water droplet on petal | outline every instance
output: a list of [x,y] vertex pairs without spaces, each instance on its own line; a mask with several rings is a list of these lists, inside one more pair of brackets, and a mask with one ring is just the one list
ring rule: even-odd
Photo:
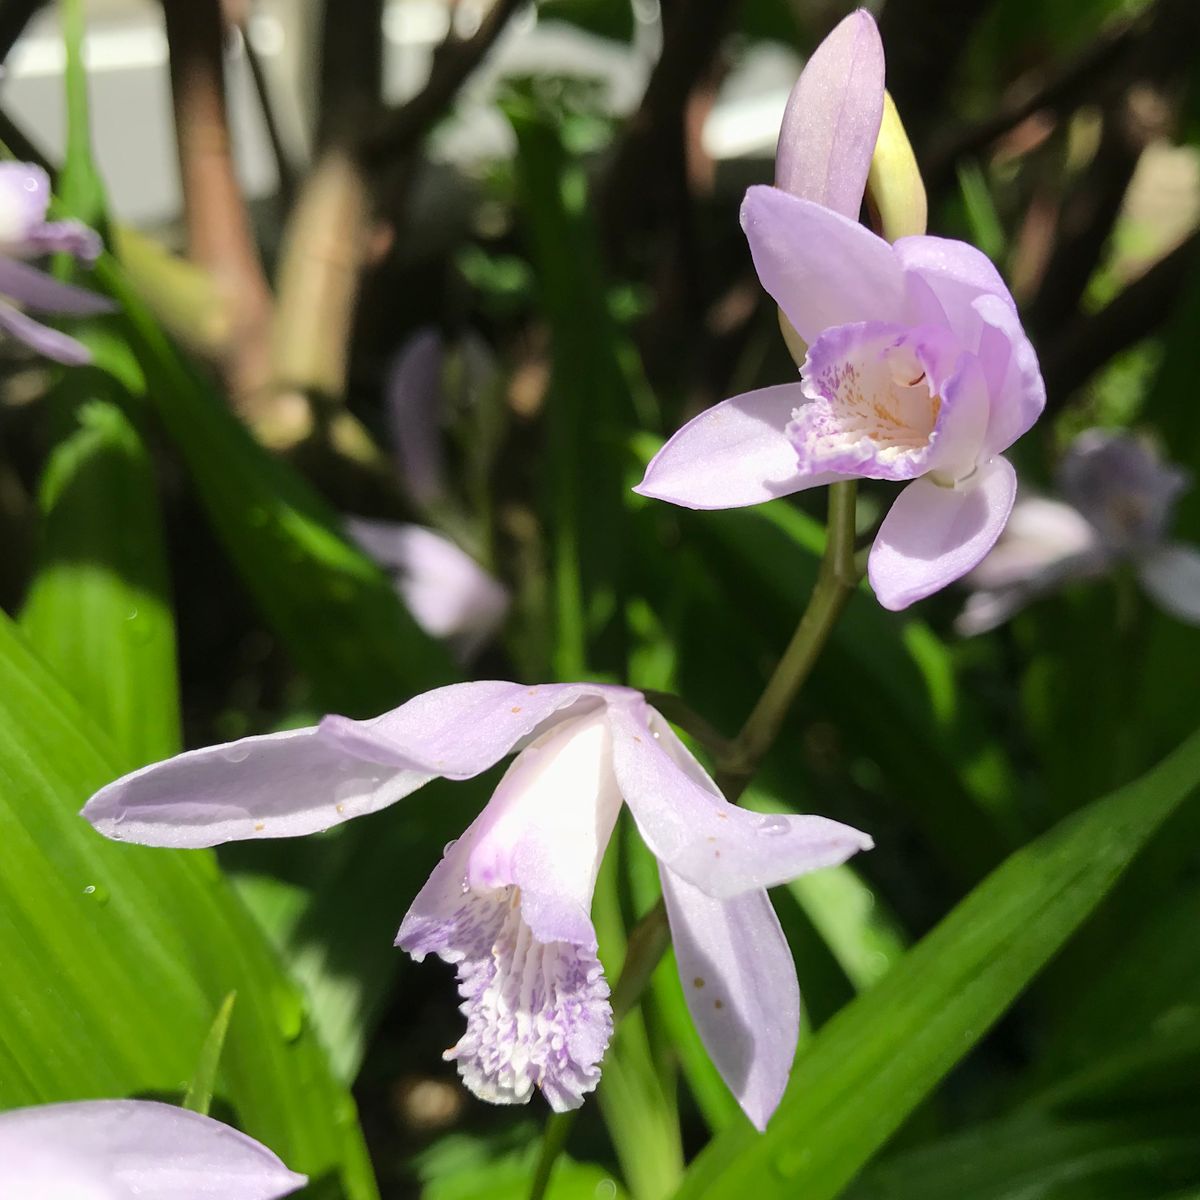
[[443,848],[443,856],[448,855],[456,844],[458,839],[452,839],[446,843]]
[[224,760],[230,763],[236,764],[244,761],[248,758],[250,751],[249,746],[241,743],[235,743],[223,749],[221,753]]
[[770,835],[779,835],[787,833],[789,829],[789,823],[785,817],[774,814],[768,814],[757,818],[756,828],[759,833]]
[[471,890],[468,877],[464,875],[460,886],[460,890],[463,895],[468,894]]

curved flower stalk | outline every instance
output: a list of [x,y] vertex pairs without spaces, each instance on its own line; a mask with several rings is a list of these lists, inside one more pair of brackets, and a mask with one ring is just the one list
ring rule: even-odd
[[351,539],[392,576],[395,589],[419,626],[432,637],[446,640],[460,664],[472,660],[502,627],[510,605],[509,591],[454,542],[430,529],[416,525],[350,517],[345,525]]
[[96,1100],[43,1105],[0,1113],[0,1196],[21,1200],[239,1200],[278,1200],[305,1185],[307,1177],[292,1172],[265,1146],[214,1119],[163,1103],[132,1100]]
[[90,264],[102,249],[98,235],[76,220],[46,221],[51,189],[46,171],[33,164],[3,162],[0,166],[0,328],[44,356],[72,366],[90,362],[90,353],[80,342],[35,320],[24,310],[61,315],[91,315],[111,311],[111,302],[95,293],[63,283],[23,261],[56,252],[68,253]]
[[1131,566],[1142,587],[1163,610],[1181,620],[1200,625],[1200,549],[1167,538],[1175,505],[1191,481],[1186,472],[1163,461],[1152,443],[1132,434],[1090,430],[1078,436],[1065,455],[1056,474],[1060,499],[1032,496],[1018,498],[1006,531],[988,556],[965,579],[972,590],[955,628],[967,637],[995,628],[1036,599],[1074,581],[1105,576],[1125,565]]
[[748,505],[843,479],[863,478],[907,483],[876,533],[867,572],[880,603],[899,610],[962,577],[985,556],[1005,526],[1015,498],[1016,475],[1001,453],[1032,425],[1044,407],[1045,392],[1035,353],[1021,326],[1014,301],[990,260],[968,244],[924,235],[904,236],[891,245],[856,222],[883,110],[883,55],[873,18],[861,10],[842,22],[813,56],[788,102],[777,160],[778,186],[749,188],[740,216],[759,278],[806,350],[799,381],[736,396],[702,413],[672,437],[650,464],[638,492],[687,507],[713,509]]
[[316,728],[273,734],[183,754],[110,783],[88,802],[83,815],[110,838],[163,846],[196,847],[243,839],[302,835],[384,808],[437,777],[466,780],[518,752],[487,806],[445,854],[403,920],[396,943],[419,961],[431,953],[456,966],[468,1029],[448,1053],[471,1092],[493,1103],[524,1103],[538,1087],[555,1110],[573,1109],[596,1086],[613,1019],[590,912],[596,875],[623,801],[657,861],[682,980],[692,1016],[714,1062],[751,1120],[762,1129],[783,1092],[798,1038],[799,997],[794,964],[765,889],[808,871],[839,863],[873,843],[864,833],[816,816],[761,816],[729,804],[659,713],[636,690],[592,684],[525,685],[492,681],[439,688],[371,721],[328,717]]

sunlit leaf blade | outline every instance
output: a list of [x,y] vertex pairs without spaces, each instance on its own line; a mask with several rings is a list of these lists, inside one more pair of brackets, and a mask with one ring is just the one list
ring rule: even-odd
[[42,520],[38,566],[20,619],[24,630],[33,645],[112,740],[118,767],[129,770],[177,752],[180,738],[174,630],[153,471],[145,448],[114,381],[95,368],[77,370],[58,386],[74,428],[52,452],[43,475],[40,498]]
[[231,990],[239,993],[218,1078],[215,1106],[289,1162],[352,1200],[374,1200],[377,1194],[351,1097],[333,1076],[306,1016],[303,998],[283,972],[253,921],[231,892],[208,852],[175,853],[116,844],[100,837],[76,814],[86,796],[116,773],[87,717],[27,649],[13,625],[0,618],[0,955],[6,979],[0,993],[0,1107],[76,1098],[156,1095],[178,1102],[194,1072],[215,1012]]
[[624,554],[620,533],[625,493],[624,431],[630,422],[632,390],[618,353],[616,333],[608,308],[596,230],[589,208],[587,180],[581,164],[572,161],[563,140],[570,119],[533,94],[512,93],[505,100],[505,111],[517,135],[517,177],[541,304],[551,329],[553,369],[546,414],[546,479],[543,509],[551,545],[556,631],[556,670],[561,678],[576,678],[587,669],[620,671],[624,666],[623,605]]
[[200,1052],[196,1069],[183,1100],[183,1107],[207,1116],[212,1101],[221,1057],[236,998],[236,992],[230,992],[220,1006]]
[[106,254],[96,263],[95,280],[119,303],[127,316],[127,337],[145,372],[148,398],[186,464],[194,486],[219,537],[266,620],[280,638],[295,663],[313,683],[320,707],[355,714],[374,714],[427,687],[452,680],[454,673],[445,650],[421,631],[401,603],[384,573],[341,535],[338,517],[295,471],[266,452],[226,408],[203,375],[183,358],[158,326],[117,262]]
[[677,1197],[805,1196],[805,1200],[832,1200],[958,1060],[971,1048],[1104,897],[1125,868],[1200,781],[1200,734],[1196,734],[1141,780],[1089,806],[1011,856],[877,984],[826,1026],[798,1059],[787,1094],[764,1136],[743,1125],[718,1136],[693,1164]]

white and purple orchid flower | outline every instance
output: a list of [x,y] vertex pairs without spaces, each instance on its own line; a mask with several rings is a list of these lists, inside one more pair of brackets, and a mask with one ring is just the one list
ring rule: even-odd
[[277,1200],[305,1186],[306,1177],[290,1171],[268,1148],[216,1120],[164,1103],[133,1100],[96,1100],[42,1105],[0,1113],[0,1198],[21,1200]]
[[27,312],[81,316],[112,311],[111,302],[95,293],[63,283],[23,261],[58,252],[67,253],[89,264],[100,253],[101,245],[98,235],[76,220],[46,221],[51,185],[46,172],[34,164],[0,162],[0,329],[47,357],[71,366],[90,362],[90,353],[79,341],[30,317]]
[[1002,452],[1032,425],[1044,407],[1045,392],[1035,352],[1023,331],[1014,301],[994,266],[981,252],[962,242],[921,235],[905,236],[890,244],[857,222],[883,110],[883,52],[874,20],[861,9],[844,20],[815,52],[793,91],[781,129],[776,187],[750,187],[740,214],[759,278],[806,349],[799,381],[736,396],[702,413],[675,434],[650,463],[638,492],[697,510],[746,506],[842,479],[863,478],[906,483],[876,534],[868,565],[868,577],[882,605],[898,610],[937,591],[975,567],[999,537],[1013,505],[1017,478]]
[[1175,504],[1190,482],[1187,472],[1163,461],[1155,446],[1143,437],[1123,432],[1088,430],[1074,440],[1057,468],[1058,499],[1033,495],[1018,498],[1006,531],[991,552],[964,580],[972,591],[954,627],[966,637],[996,628],[1033,601],[1075,581],[1106,576],[1125,565],[1131,567],[1144,590],[1166,612],[1183,621],[1200,625],[1200,548],[1169,540],[1168,533]]
[[235,840],[309,834],[390,805],[435,778],[470,779],[517,751],[486,808],[446,852],[403,920],[396,943],[418,960],[431,953],[456,966],[468,1030],[448,1053],[471,1092],[493,1103],[523,1103],[539,1088],[555,1111],[575,1108],[597,1083],[613,1020],[590,912],[597,872],[623,801],[657,860],[678,963],[691,1014],[716,1066],[754,1125],[763,1128],[785,1087],[798,1038],[799,996],[794,963],[765,889],[870,848],[871,838],[847,826],[815,816],[763,816],[729,804],[663,718],[638,691],[596,684],[525,685],[487,680],[436,689],[370,721],[328,717],[318,726],[188,752],[115,781],[90,799],[83,814],[109,838],[170,847],[202,847]]

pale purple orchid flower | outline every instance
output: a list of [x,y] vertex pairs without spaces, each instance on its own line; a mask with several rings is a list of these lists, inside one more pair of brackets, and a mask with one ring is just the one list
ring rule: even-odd
[[188,752],[115,781],[90,799],[83,814],[109,838],[170,847],[201,847],[239,839],[304,835],[388,806],[436,777],[464,779],[478,775],[512,752],[518,753],[484,810],[444,855],[403,920],[396,943],[419,961],[432,952],[457,968],[467,1032],[448,1053],[470,1091],[493,1103],[524,1103],[538,1087],[555,1111],[575,1108],[596,1085],[613,1024],[590,911],[599,864],[624,800],[659,869],[681,978],[694,1021],[715,1064],[752,1122],[761,1129],[781,1098],[797,1043],[800,1003],[794,963],[765,889],[871,847],[869,836],[819,816],[763,816],[729,804],[660,714],[636,690],[595,684],[525,685],[488,681],[440,687],[368,722],[328,716],[319,726]]
[[211,1118],[163,1103],[133,1100],[94,1100],[42,1105],[0,1113],[0,1197],[10,1200],[278,1200],[305,1185],[306,1177],[290,1171],[270,1150],[247,1136]]
[[1038,364],[1008,289],[987,256],[965,243],[918,234],[889,244],[856,222],[883,104],[883,54],[874,20],[861,10],[845,19],[815,53],[788,101],[777,161],[779,187],[750,187],[740,213],[758,276],[807,350],[798,381],[733,397],[700,414],[675,434],[652,460],[637,492],[689,508],[716,509],[749,505],[843,479],[864,478],[907,483],[883,521],[870,552],[867,575],[882,605],[899,610],[939,590],[974,567],[995,543],[1013,507],[1017,477],[1002,453],[1032,425],[1044,407],[1045,391]]
[[432,637],[445,640],[460,663],[470,662],[501,629],[511,604],[508,590],[454,542],[430,529],[415,525],[351,517],[345,524],[350,538],[391,575],[397,592],[421,629]]
[[94,315],[112,310],[112,303],[97,294],[61,282],[22,261],[61,251],[89,263],[100,253],[101,245],[98,235],[76,220],[46,221],[51,189],[47,173],[35,164],[0,163],[0,328],[44,356],[72,366],[90,362],[90,353],[79,341],[30,317],[25,310],[62,315]]
[[1145,590],[1170,616],[1200,625],[1200,548],[1169,540],[1168,533],[1176,501],[1191,482],[1187,472],[1163,461],[1153,443],[1130,433],[1090,430],[1078,436],[1065,454],[1057,472],[1058,499],[1032,495],[1018,498],[1006,530],[991,552],[965,579],[972,592],[954,626],[965,637],[994,629],[1036,599],[1075,581],[1104,576],[1128,564]]

